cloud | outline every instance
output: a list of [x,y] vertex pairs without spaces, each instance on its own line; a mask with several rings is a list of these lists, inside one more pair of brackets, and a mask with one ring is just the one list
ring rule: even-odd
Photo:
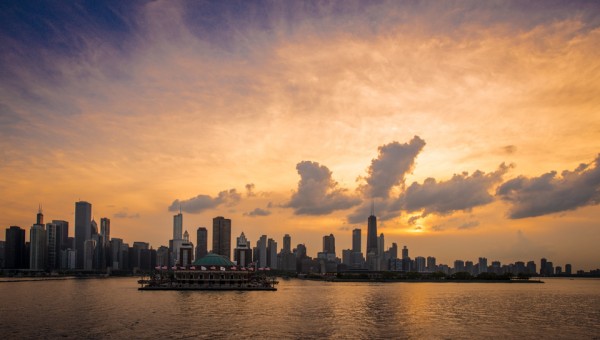
[[466,222],[460,225],[459,225],[457,229],[462,230],[471,229],[476,227],[480,225],[479,221],[469,221],[471,222]]
[[141,217],[139,213],[129,214],[128,212],[124,211],[119,211],[112,216],[115,218],[124,218],[133,219],[137,219]]
[[497,189],[496,194],[512,205],[508,216],[512,219],[540,216],[563,211],[574,210],[580,207],[599,204],[600,200],[600,153],[593,163],[593,167],[587,164],[581,164],[573,171],[564,170],[558,178],[555,170],[537,177],[529,178],[521,176],[506,182]]
[[502,163],[497,171],[487,174],[478,170],[469,176],[468,173],[456,174],[448,181],[437,181],[433,178],[428,178],[421,184],[413,182],[399,198],[400,207],[409,212],[422,211],[422,217],[432,213],[442,215],[448,214],[460,210],[468,210],[474,207],[484,205],[492,202],[495,198],[489,192],[492,186],[502,180],[502,176],[512,167]]
[[[375,199],[373,201],[375,209],[375,214],[380,222],[386,221],[394,218],[400,216],[400,210],[396,207],[398,203],[391,199]],[[348,223],[354,224],[359,223],[364,223],[367,221],[367,217],[371,215],[372,201],[364,201],[360,206],[355,209],[352,213],[348,215],[347,219]]]
[[201,194],[195,197],[185,200],[176,199],[167,210],[169,211],[176,212],[181,208],[182,211],[188,213],[199,213],[205,210],[218,207],[218,206],[223,205],[230,207],[238,203],[241,199],[241,195],[234,189],[230,189],[219,192],[217,196],[214,198],[208,195]]
[[404,178],[405,174],[411,171],[414,165],[415,159],[425,145],[425,141],[415,135],[414,138],[408,143],[401,144],[397,142],[393,142],[379,147],[379,154],[377,158],[372,160],[371,164],[368,170],[369,175],[365,178],[367,183],[362,188],[365,194],[369,197],[378,197],[385,198],[389,197],[390,190],[395,186],[404,184]]
[[255,208],[255,209],[249,212],[242,214],[245,216],[255,217],[258,216],[267,216],[271,214],[272,213],[268,210],[263,209],[259,208]]
[[517,147],[514,145],[507,145],[502,148],[502,150],[507,154],[512,154],[516,152],[517,151]]
[[316,162],[307,161],[303,161],[297,164],[296,168],[301,179],[298,183],[298,187],[297,191],[293,193],[291,199],[284,207],[293,208],[296,215],[325,215],[337,210],[347,209],[360,203],[360,199],[346,193],[347,189],[339,188],[337,183],[332,178],[332,173],[326,166],[320,165]]
[[255,189],[255,184],[251,183],[245,185],[246,191],[246,196],[249,197],[253,197],[257,195],[252,191]]

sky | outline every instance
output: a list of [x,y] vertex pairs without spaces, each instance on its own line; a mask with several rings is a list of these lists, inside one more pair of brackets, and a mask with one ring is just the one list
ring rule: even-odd
[[182,209],[184,227],[194,241],[197,227],[207,227],[211,238],[212,217],[221,216],[232,219],[232,239],[243,231],[253,245],[262,234],[275,239],[281,248],[283,234],[290,234],[294,245],[304,242],[311,257],[321,250],[323,235],[335,234],[337,255],[351,247],[351,229],[362,228],[363,251],[366,243],[367,218],[373,205],[387,249],[393,242],[408,247],[410,256],[435,256],[438,262],[452,265],[455,259],[475,261],[481,256],[506,263],[547,258],[556,265],[573,264],[574,269],[591,270],[600,267],[600,3],[593,1],[122,1],[29,2],[2,1],[0,9],[0,228],[17,225],[29,231],[41,203],[46,220],[68,220],[73,227],[75,201],[90,201],[94,219],[111,218],[111,235],[127,242],[148,241],[155,249],[172,238],[173,215]]

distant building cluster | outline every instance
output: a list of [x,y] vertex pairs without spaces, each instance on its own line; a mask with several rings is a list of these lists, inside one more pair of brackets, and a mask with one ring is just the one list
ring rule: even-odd
[[[155,268],[190,267],[193,263],[211,253],[220,255],[241,267],[252,267],[292,273],[317,274],[390,272],[421,273],[441,273],[448,275],[463,273],[474,276],[483,274],[545,276],[573,275],[571,264],[556,266],[545,258],[541,258],[539,271],[534,261],[501,264],[498,260],[488,264],[487,258],[481,257],[476,261],[455,260],[453,266],[438,264],[434,256],[410,258],[408,247],[403,246],[399,255],[396,242],[386,249],[384,233],[377,235],[377,220],[373,207],[367,221],[366,257],[362,249],[362,230],[358,228],[352,230],[352,247],[341,251],[342,258],[337,257],[335,236],[331,234],[323,236],[322,251],[318,252],[316,258],[308,257],[305,244],[299,244],[292,249],[291,236],[287,233],[283,238],[283,246],[279,251],[277,241],[262,234],[253,247],[243,232],[236,239],[235,246],[232,250],[231,220],[221,216],[213,218],[212,233],[212,251],[208,251],[208,229],[200,226],[196,231],[196,245],[191,241],[188,231],[183,231],[183,215],[180,210],[173,218],[173,236],[167,245],[154,249],[146,242],[134,242],[131,246],[118,238],[110,238],[111,223],[109,218],[100,218],[100,229],[92,214],[92,205],[86,201],[75,202],[75,216],[74,237],[69,236],[69,222],[62,220],[53,220],[45,225],[41,205],[36,218],[36,222],[31,226],[29,242],[25,240],[25,230],[17,226],[7,227],[5,241],[0,241],[0,268],[9,273],[16,272],[42,273],[63,272],[125,273],[150,272]],[[600,275],[600,269],[589,273],[593,275]],[[587,274],[578,270],[577,275]]]

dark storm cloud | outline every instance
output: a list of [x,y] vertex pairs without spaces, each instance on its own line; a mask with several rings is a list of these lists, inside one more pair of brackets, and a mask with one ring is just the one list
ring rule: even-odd
[[201,194],[195,197],[185,200],[181,200],[177,199],[169,206],[168,211],[176,212],[181,208],[182,211],[188,213],[199,213],[205,210],[218,207],[218,206],[223,205],[230,207],[238,203],[241,199],[241,195],[234,189],[221,191],[215,198],[208,195]]
[[336,210],[343,210],[354,206],[360,203],[359,199],[346,193],[346,189],[339,188],[336,182],[332,178],[332,172],[325,166],[320,165],[316,162],[307,161],[303,161],[297,164],[296,168],[301,178],[299,182],[297,191],[293,193],[291,199],[284,207],[293,208],[296,215],[323,215],[328,214]]
[[503,183],[497,190],[496,194],[511,204],[509,214],[510,218],[515,219],[539,216],[563,211],[572,210],[585,206],[598,204],[600,200],[600,155],[598,155],[591,168],[588,164],[581,164],[573,171],[564,170],[558,178],[556,170],[546,173],[538,177],[529,178],[521,176]]
[[468,173],[456,174],[448,181],[437,181],[433,178],[428,178],[421,184],[415,182],[408,187],[404,193],[400,196],[399,201],[402,209],[411,212],[422,211],[422,217],[431,214],[438,214],[442,215],[451,213],[455,211],[466,210],[493,202],[494,198],[489,192],[494,184],[501,182],[503,176],[510,167],[502,163],[497,171],[487,174],[478,170],[469,176]]
[[362,186],[361,190],[365,193],[367,197],[375,197],[388,198],[392,187],[404,184],[405,175],[411,171],[414,165],[415,159],[425,145],[425,141],[416,135],[409,143],[401,144],[397,142],[393,142],[379,147],[379,154],[377,158],[372,160],[366,179],[367,184]]
[[244,216],[256,217],[257,216],[267,216],[271,214],[272,213],[268,210],[263,209],[259,208],[255,208],[255,209],[249,212],[245,213],[244,212]]

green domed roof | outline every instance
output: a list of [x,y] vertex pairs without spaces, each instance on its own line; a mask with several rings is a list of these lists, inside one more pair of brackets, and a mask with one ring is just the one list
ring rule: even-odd
[[235,264],[228,259],[221,255],[216,254],[212,253],[210,253],[205,256],[199,259],[196,259],[193,263],[194,266],[235,266]]

